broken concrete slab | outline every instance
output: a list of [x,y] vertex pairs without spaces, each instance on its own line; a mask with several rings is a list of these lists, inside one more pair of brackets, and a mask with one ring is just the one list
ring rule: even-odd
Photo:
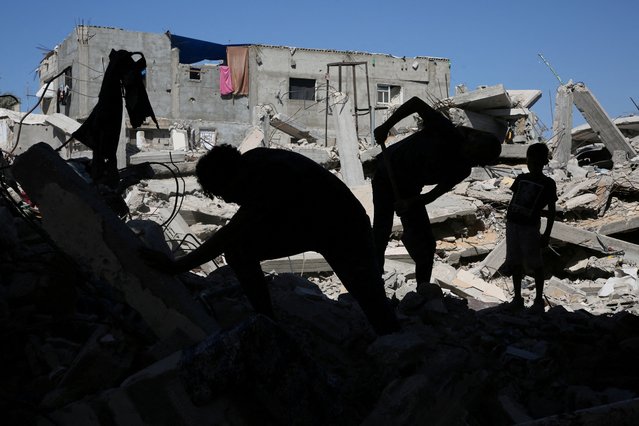
[[500,155],[500,159],[507,159],[526,160],[526,154],[527,150],[530,145],[528,144],[502,144],[502,150]]
[[319,138],[306,129],[306,126],[296,122],[294,119],[282,113],[278,113],[270,117],[270,125],[298,140],[304,139],[310,143],[316,143]]
[[69,138],[82,124],[64,114],[58,113],[54,113],[45,115],[45,121],[66,134]]
[[[639,263],[639,245],[628,242],[583,229],[560,222],[555,222],[551,234],[551,238],[567,243],[574,244],[594,250],[607,255],[616,255],[622,257],[629,262]],[[499,270],[506,258],[506,242],[503,238],[495,247],[473,270],[474,273],[480,274],[485,277],[491,277]],[[541,230],[545,228],[545,218],[542,218]]]
[[542,96],[542,90],[515,90],[509,89],[506,91],[511,100],[512,108],[523,108],[527,109],[532,107]]
[[610,235],[623,233],[633,231],[639,228],[639,215],[633,215],[635,216],[626,217],[614,220],[607,220],[597,228],[597,232],[604,235]]
[[186,155],[185,151],[148,151],[146,152],[140,152],[129,157],[129,164],[139,164],[147,162],[166,163],[182,163],[185,161]]
[[[625,135],[629,138],[632,145],[635,145],[634,138],[636,140],[639,129],[639,115],[631,115],[624,117],[619,117],[612,119],[612,123]],[[572,128],[572,140],[580,142],[588,142],[592,143],[599,142],[598,136],[589,123],[585,123],[583,124]]]
[[250,129],[248,133],[240,144],[238,149],[242,154],[248,151],[257,147],[261,147],[265,146],[264,139],[264,134],[262,130],[256,127]]
[[187,131],[183,129],[175,128],[170,128],[170,136],[171,144],[173,151],[186,151],[188,148],[188,138]]
[[315,252],[304,252],[289,257],[263,261],[261,265],[264,271],[280,273],[298,273],[327,272],[332,271],[332,269],[321,255]]
[[13,167],[14,174],[31,199],[38,204],[42,217],[42,226],[63,251],[90,270],[92,275],[108,283],[134,309],[140,313],[157,337],[164,339],[179,333],[196,342],[218,329],[215,321],[207,315],[203,308],[192,301],[191,297],[175,278],[161,273],[147,266],[138,253],[141,243],[132,230],[122,223],[100,197],[95,189],[74,172],[48,144],[39,143],[15,159]]
[[506,133],[507,128],[505,124],[491,116],[477,112],[464,110],[460,108],[450,108],[448,114],[450,119],[455,125],[493,134],[501,141],[502,141]]
[[[25,151],[30,147],[39,142],[44,142],[55,148],[59,147],[68,139],[68,134],[50,122],[60,124],[59,116],[54,117],[49,121],[48,116],[43,114],[29,114],[0,108],[0,149],[17,155]],[[21,119],[23,124],[20,126]]]
[[582,83],[578,83],[571,86],[575,105],[595,131],[600,139],[611,153],[616,150],[621,150],[626,152],[631,158],[636,156],[637,153],[620,131],[612,122],[601,105],[597,100],[589,89]]
[[496,300],[502,302],[509,300],[502,289],[493,284],[487,282],[479,278],[468,271],[460,269],[453,280],[452,284],[457,289],[462,289],[462,291],[466,290],[472,287],[482,292],[483,295],[488,296],[483,301],[492,301]]
[[455,106],[470,110],[479,111],[487,109],[504,108],[510,108],[513,102],[502,84],[498,84],[498,85],[483,87],[476,90],[455,95],[442,101],[442,102],[449,103]]

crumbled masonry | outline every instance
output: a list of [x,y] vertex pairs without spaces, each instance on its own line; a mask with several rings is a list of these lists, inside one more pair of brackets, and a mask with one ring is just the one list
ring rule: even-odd
[[[639,158],[629,155],[639,149],[639,128],[634,121],[603,123],[599,105],[585,86],[570,83],[559,90],[558,103],[574,102],[597,120],[591,130],[579,128],[574,137],[552,140],[554,157],[545,172],[557,182],[559,201],[550,247],[546,251],[545,314],[513,310],[505,303],[512,299],[512,282],[505,267],[505,214],[513,179],[525,170],[525,149],[536,137],[526,122],[528,108],[541,96],[537,91],[506,91],[500,84],[471,92],[462,87],[444,103],[464,125],[495,129],[495,117],[523,118],[520,129],[503,149],[500,164],[474,170],[470,177],[427,207],[438,245],[432,281],[439,287],[417,286],[411,261],[399,238],[402,230],[398,219],[386,254],[385,287],[399,314],[402,331],[382,337],[375,336],[360,309],[321,256],[311,252],[263,262],[262,269],[267,273],[277,322],[254,313],[224,255],[188,273],[172,277],[148,268],[136,252],[143,243],[179,255],[197,247],[236,214],[237,206],[203,193],[193,174],[193,165],[206,148],[183,146],[177,153],[145,147],[129,154],[129,164],[140,164],[149,158],[170,164],[171,169],[153,164],[154,176],[129,186],[123,198],[130,214],[120,219],[76,169],[52,150],[61,143],[57,138],[37,144],[29,135],[42,133],[33,127],[10,170],[20,186],[3,184],[0,200],[0,369],[0,423],[5,424],[102,424],[359,425],[474,424],[478,425],[637,424],[639,416]],[[301,151],[341,176],[348,173],[351,189],[371,215],[369,163],[380,150],[361,142],[358,155],[313,143],[285,147]],[[263,144],[263,130],[251,131],[242,145],[246,150]],[[525,277],[522,292],[527,307],[534,299],[534,279]],[[271,122],[274,130],[302,134],[305,130],[282,125],[281,117]],[[582,154],[603,154],[608,168]],[[415,129],[401,128],[389,143],[401,139]],[[16,116],[0,111],[0,120],[15,122]],[[590,150],[576,152],[575,137]],[[562,116],[557,123],[572,123],[572,117]],[[64,126],[36,121],[31,126]],[[432,298],[441,287],[442,300]]]

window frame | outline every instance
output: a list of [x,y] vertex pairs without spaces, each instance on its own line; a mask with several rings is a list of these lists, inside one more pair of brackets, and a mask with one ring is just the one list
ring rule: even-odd
[[[317,79],[293,77],[289,77],[289,100],[310,101],[316,101],[317,99],[316,90],[317,92]],[[299,83],[300,82],[312,82],[312,91],[310,86],[300,85],[302,84],[293,85],[294,80]],[[296,94],[300,93],[300,95]]]
[[[377,83],[376,88],[376,104],[381,105],[390,105],[394,98],[399,98],[399,104],[403,103],[403,90],[402,86],[394,84],[386,83]],[[384,94],[389,99],[380,101],[380,94]],[[397,93],[394,97],[393,94],[394,90],[392,89],[397,89]]]
[[200,67],[196,67],[190,66],[189,69],[189,80],[192,81],[201,81],[202,79],[202,68]]

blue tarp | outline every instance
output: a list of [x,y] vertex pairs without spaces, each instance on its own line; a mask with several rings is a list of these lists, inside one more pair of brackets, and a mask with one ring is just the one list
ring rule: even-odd
[[203,60],[210,60],[214,61],[219,60],[226,60],[226,49],[228,45],[221,44],[180,36],[168,33],[171,41],[171,48],[179,48],[179,62],[185,64],[190,64],[199,62]]

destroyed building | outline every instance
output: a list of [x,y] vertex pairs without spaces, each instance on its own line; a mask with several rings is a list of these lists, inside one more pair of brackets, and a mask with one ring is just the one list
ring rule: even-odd
[[[150,269],[136,251],[143,243],[180,254],[193,249],[227,222],[238,206],[207,196],[198,185],[191,166],[206,147],[190,147],[184,119],[199,133],[216,130],[216,142],[233,142],[248,150],[273,134],[289,150],[291,139],[316,133],[319,146],[326,131],[335,138],[337,161],[324,164],[341,177],[370,213],[371,201],[364,166],[380,150],[368,145],[370,117],[356,122],[357,108],[334,108],[329,118],[321,107],[326,98],[284,99],[292,78],[315,79],[315,89],[324,82],[327,63],[367,61],[369,71],[383,62],[377,55],[350,57],[349,53],[248,45],[249,66],[265,67],[271,57],[283,73],[260,102],[272,102],[288,119],[263,122],[249,99],[260,83],[250,80],[249,95],[226,98],[214,90],[221,65],[192,66],[172,47],[170,34],[149,35],[83,25],[40,65],[49,77],[71,67],[65,101],[44,105],[45,114],[28,115],[1,110],[0,142],[19,187],[3,177],[0,204],[0,303],[2,349],[2,424],[105,424],[356,425],[474,424],[479,425],[636,424],[639,417],[639,357],[638,198],[639,180],[632,120],[610,124],[601,106],[583,86],[559,87],[558,105],[578,104],[592,120],[588,143],[601,143],[610,150],[610,167],[577,161],[578,139],[588,132],[572,128],[569,115],[556,115],[552,164],[545,172],[558,182],[558,215],[547,252],[546,312],[541,315],[507,310],[513,287],[504,268],[504,215],[513,178],[525,171],[525,149],[542,138],[531,108],[542,94],[536,90],[508,90],[499,84],[469,90],[461,86],[448,98],[448,61],[418,61],[381,55],[402,73],[427,72],[422,66],[445,66],[445,73],[418,85],[424,98],[443,109],[459,125],[503,135],[501,164],[475,170],[465,181],[427,207],[438,242],[433,277],[444,293],[443,304],[432,303],[416,287],[412,262],[401,242],[401,225],[397,219],[383,279],[403,324],[401,332],[379,338],[371,334],[362,313],[321,256],[311,252],[261,263],[269,279],[278,323],[255,315],[223,256],[178,277]],[[166,167],[154,168],[156,176],[132,184],[124,198],[130,214],[118,217],[87,178],[55,151],[91,112],[91,97],[82,101],[81,93],[97,93],[109,48],[143,51],[147,61],[147,91],[161,123],[160,130],[122,128],[121,145],[136,145],[140,138],[168,151]],[[344,82],[332,106],[365,93],[346,79],[361,64],[329,70],[333,79],[342,69]],[[84,60],[103,34],[139,34],[125,46],[105,44],[94,60]],[[329,54],[321,75],[307,72],[300,55]],[[414,132],[418,124],[407,120],[396,128],[388,144]],[[305,102],[319,105],[307,122],[296,113]],[[163,69],[173,73],[162,87],[152,75]],[[371,79],[371,90],[400,81],[382,79]],[[529,303],[534,288],[528,279],[522,293]],[[58,65],[65,52],[77,59]],[[197,41],[196,49],[216,47]],[[56,90],[65,90],[62,80],[55,81]],[[624,131],[621,141],[611,125]],[[145,37],[157,37],[158,44],[150,44]],[[386,110],[376,110],[379,124]],[[245,133],[257,126],[263,134]],[[16,141],[20,121],[23,135]],[[203,105],[210,95],[210,111]]]
[[[357,112],[358,134],[370,137],[371,110],[379,123],[385,108],[414,96],[430,99],[447,98],[450,76],[449,59],[422,56],[411,58],[361,52],[313,49],[257,44],[220,44],[176,35],[134,32],[120,29],[80,25],[45,58],[40,65],[41,84],[61,71],[66,72],[52,83],[60,96],[45,99],[44,113],[60,112],[82,123],[94,106],[109,53],[112,48],[143,52],[150,59],[146,72],[146,89],[161,121],[161,130],[141,129],[146,140],[162,144],[169,140],[169,126],[180,123],[192,132],[187,138],[235,144],[242,140],[251,126],[262,125],[265,115],[281,122],[295,121],[305,130],[300,134],[277,133],[272,140],[278,143],[288,143],[300,139],[334,145],[335,135],[331,127],[326,130],[326,101],[330,88],[337,90],[348,89]],[[136,136],[133,132],[127,137],[134,142]]]

